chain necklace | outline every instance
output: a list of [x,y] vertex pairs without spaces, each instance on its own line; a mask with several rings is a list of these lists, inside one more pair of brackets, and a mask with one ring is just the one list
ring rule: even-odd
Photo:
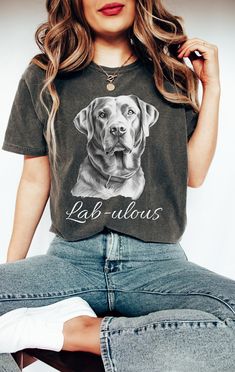
[[113,81],[118,75],[118,73],[122,66],[132,57],[133,53],[132,53],[127,59],[114,73],[110,74],[107,73],[102,67],[103,66],[98,65],[105,74],[107,77],[107,79],[106,79],[108,83],[107,83],[106,87],[108,91],[113,91],[115,89],[115,85],[114,85]]

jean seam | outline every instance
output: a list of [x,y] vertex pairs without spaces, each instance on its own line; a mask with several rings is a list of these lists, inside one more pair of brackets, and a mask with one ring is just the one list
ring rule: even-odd
[[84,294],[82,293],[92,292],[96,292],[100,291],[103,292],[107,292],[107,289],[99,289],[95,288],[95,289],[74,290],[70,290],[61,292],[36,294],[30,294],[12,295],[8,294],[4,295],[0,295],[0,302],[3,301],[8,301],[31,300],[35,300],[49,298],[56,298],[65,297],[69,295]]
[[201,292],[187,292],[183,293],[169,292],[160,292],[154,291],[140,290],[136,291],[134,290],[130,291],[123,289],[122,289],[118,288],[120,289],[115,289],[115,291],[125,292],[138,293],[158,294],[161,295],[176,295],[180,296],[181,295],[185,296],[190,295],[200,295],[208,297],[210,297],[219,301],[228,307],[232,312],[235,316],[235,309],[232,308],[232,306],[221,298],[207,293]]
[[100,342],[101,356],[103,363],[105,371],[106,372],[116,372],[116,370],[113,364],[111,353],[110,340],[109,336],[110,332],[109,329],[109,325],[111,321],[114,317],[112,316],[106,316],[102,319],[100,327]]
[[107,235],[106,234],[102,234],[102,240],[103,254],[103,259],[106,255],[106,251],[107,241]]
[[221,327],[221,328],[228,327],[227,323],[224,322],[219,320],[208,320],[202,319],[188,320],[179,320],[175,319],[177,320],[166,321],[160,320],[161,321],[156,321],[139,326],[135,327],[126,327],[118,328],[114,330],[108,330],[106,336],[106,337],[118,334],[120,335],[123,332],[132,332],[137,333],[142,330],[146,331],[151,328],[154,329],[158,328],[163,329],[174,329],[182,326],[186,326],[192,329],[210,328],[214,328]]

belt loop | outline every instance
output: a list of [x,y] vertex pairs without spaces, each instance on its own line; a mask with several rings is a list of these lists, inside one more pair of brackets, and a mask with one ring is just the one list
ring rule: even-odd
[[113,247],[113,235],[114,237],[112,230],[111,232],[111,236],[112,240],[111,239],[111,244]]
[[109,260],[111,256],[111,254],[113,247],[113,234],[111,230],[110,229],[111,239],[111,247],[109,253],[108,251],[108,255],[107,260]]

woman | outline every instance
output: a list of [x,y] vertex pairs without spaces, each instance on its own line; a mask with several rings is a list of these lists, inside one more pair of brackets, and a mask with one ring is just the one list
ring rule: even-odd
[[[189,262],[179,242],[186,224],[185,208],[187,186],[198,187],[203,183],[215,151],[217,132],[220,89],[217,47],[198,38],[188,39],[181,25],[181,17],[170,14],[159,0],[127,0],[116,3],[88,0],[65,1],[47,0],[48,21],[39,27],[35,37],[42,51],[25,70],[19,83],[8,124],[2,149],[24,155],[24,167],[19,189],[16,215],[6,264],[0,265],[1,284],[0,353],[10,353],[28,347],[56,350],[88,351],[102,356],[105,371],[173,371],[205,370],[232,371],[235,364],[235,281]],[[46,254],[25,258],[35,230],[49,196],[52,223],[50,229],[55,235]],[[197,94],[199,80],[203,89],[202,102],[199,106]],[[109,316],[110,309],[120,313],[120,317]],[[191,59],[193,70],[184,61],[185,56]],[[2,359],[3,370],[7,368]]]

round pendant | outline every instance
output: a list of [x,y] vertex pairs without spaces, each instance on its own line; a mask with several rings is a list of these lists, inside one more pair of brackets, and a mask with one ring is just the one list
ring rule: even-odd
[[115,89],[115,85],[113,83],[109,83],[106,85],[107,89],[107,90],[112,91]]

